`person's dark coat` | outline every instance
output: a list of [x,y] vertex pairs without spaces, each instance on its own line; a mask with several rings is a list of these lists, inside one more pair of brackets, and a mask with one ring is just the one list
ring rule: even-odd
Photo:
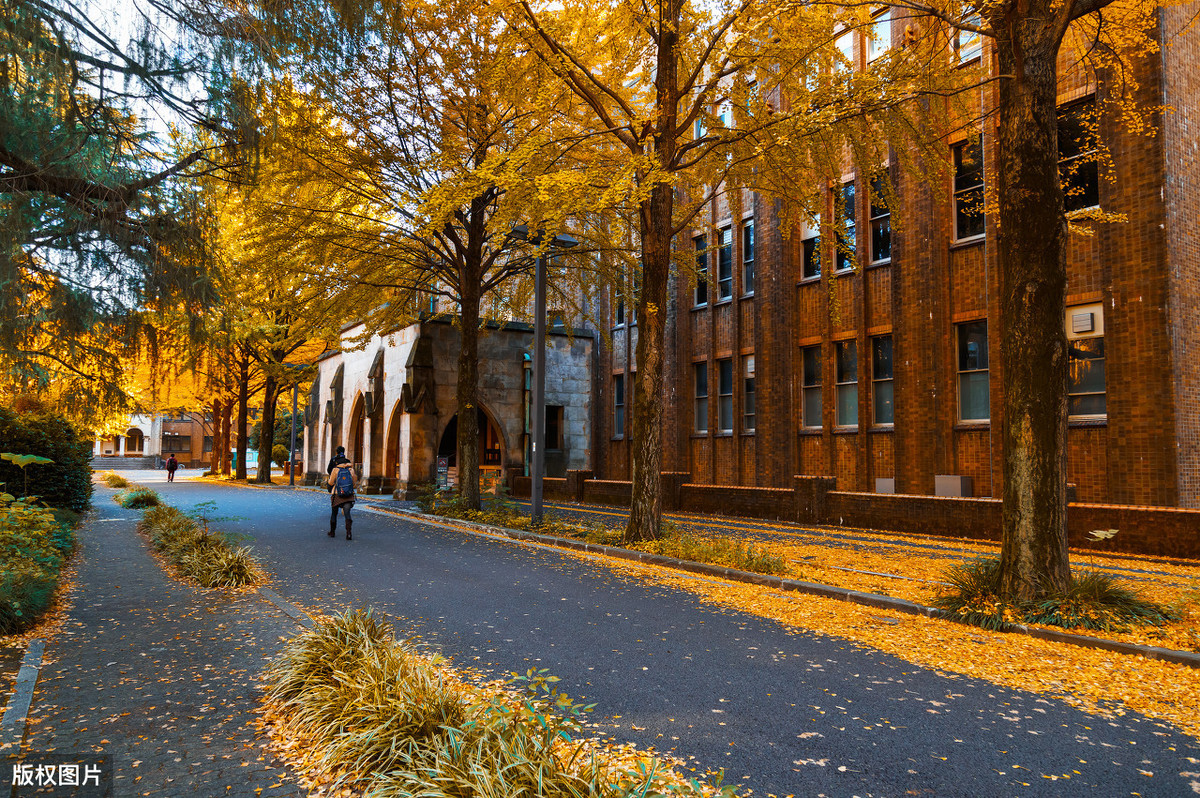
[[336,454],[329,462],[327,469],[327,475],[332,473],[335,467],[341,464],[352,462],[344,454]]

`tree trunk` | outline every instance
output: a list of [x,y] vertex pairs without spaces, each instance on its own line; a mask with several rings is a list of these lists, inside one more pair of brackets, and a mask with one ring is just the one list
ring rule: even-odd
[[232,470],[232,466],[230,457],[232,426],[233,402],[228,400],[224,404],[221,431],[221,444],[222,448],[221,457],[221,474],[227,477],[231,476]]
[[274,431],[278,393],[278,382],[274,375],[267,373],[264,377],[264,383],[263,390],[264,394],[263,411],[260,423],[260,431],[258,451],[258,468],[255,483],[271,483],[272,459],[274,440]]
[[223,405],[221,399],[213,399],[212,404],[212,416],[213,420],[212,431],[212,447],[210,453],[210,457],[209,474],[214,475],[219,473],[220,464],[219,455],[220,451],[219,447],[222,410]]
[[1048,3],[1034,3],[1042,9],[1019,10],[1010,4],[1007,16],[993,20],[1000,70],[996,175],[999,199],[998,263],[1001,288],[1000,307],[1002,380],[992,382],[1003,387],[1003,522],[1001,561],[1002,595],[1011,600],[1031,600],[1066,586],[1069,581],[1066,518],[1067,345],[1064,327],[1066,280],[1066,229],[1058,171],[1056,118],[1058,41]]
[[478,362],[479,308],[478,282],[468,284],[465,280],[461,298],[461,334],[456,391],[457,413],[457,471],[461,498],[469,509],[480,509],[479,473],[478,384]]
[[246,480],[247,476],[246,457],[248,446],[246,431],[248,412],[249,384],[249,368],[248,357],[243,355],[239,364],[237,421],[236,436],[236,461],[235,480]]
[[[643,265],[641,295],[637,298],[639,331],[637,340],[632,453],[633,464],[630,517],[624,536],[626,544],[655,539],[660,536],[662,512],[661,481],[664,353],[674,207],[674,189],[671,183],[658,179],[650,188],[649,198],[640,203],[639,216]],[[654,127],[653,154],[660,168],[668,173],[676,158],[677,111],[680,99],[677,85],[679,24],[683,3],[674,1],[662,5],[666,18],[660,21],[655,81],[656,103],[659,118]]]

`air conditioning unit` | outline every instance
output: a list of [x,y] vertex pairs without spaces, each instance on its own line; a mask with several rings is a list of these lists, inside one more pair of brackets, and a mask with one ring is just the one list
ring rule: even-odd
[[952,475],[935,475],[935,495],[949,497],[972,497],[973,491],[972,478],[968,476]]

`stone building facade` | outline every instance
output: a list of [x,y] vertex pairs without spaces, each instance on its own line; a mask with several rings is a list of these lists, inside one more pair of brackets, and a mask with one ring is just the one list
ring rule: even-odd
[[[853,164],[827,194],[826,221],[841,213],[855,233],[853,258],[838,254],[830,226],[782,231],[774,202],[747,193],[735,219],[728,202],[716,202],[677,247],[695,251],[709,278],[701,287],[688,275],[674,280],[668,313],[663,470],[688,474],[691,483],[789,488],[796,474],[833,477],[839,491],[992,497],[1000,496],[1003,375],[1000,368],[999,280],[991,219],[972,213],[968,199],[979,196],[995,155],[994,125],[946,141],[949,177],[939,182],[889,166],[882,173],[895,187],[901,227],[871,188],[879,174],[857,173]],[[1200,32],[1185,25],[1189,9],[1165,9],[1162,30],[1189,32],[1140,66],[1143,106],[1168,105],[1155,137],[1128,132],[1119,119],[1098,115],[1099,135],[1115,161],[1110,180],[1086,169],[1073,175],[1071,204],[1126,215],[1127,222],[1095,225],[1091,236],[1070,234],[1066,329],[1072,353],[1067,475],[1079,502],[1200,507],[1200,182],[1200,152],[1197,148]],[[628,440],[637,324],[615,297],[607,306],[614,342],[600,354],[596,478],[630,479]],[[1080,133],[1079,114],[1095,113],[1096,81],[1064,69],[1060,89],[1060,163],[1064,166],[1096,144]],[[976,101],[986,114],[996,102],[989,88]],[[963,56],[991,58],[986,40]],[[853,52],[861,65],[865,43],[860,37]],[[901,38],[904,26],[895,21],[892,42]]]
[[[349,342],[363,332],[361,325],[350,325],[341,332],[346,345],[322,358],[310,392],[305,418],[303,450],[307,483],[315,484],[325,480],[327,464],[339,445],[346,447],[347,456],[360,467],[367,492],[409,494],[417,487],[438,480],[438,459],[446,458],[446,479],[456,479],[457,404],[456,394],[459,328],[447,318],[428,319],[385,336],[372,336],[365,346],[355,348]],[[479,431],[481,478],[485,485],[514,469],[519,473],[526,469],[529,431],[529,367],[534,335],[529,324],[509,323],[485,327],[479,337]],[[596,347],[591,331],[551,329],[546,342],[547,476],[562,476],[569,469],[589,469],[592,463],[593,393]]]

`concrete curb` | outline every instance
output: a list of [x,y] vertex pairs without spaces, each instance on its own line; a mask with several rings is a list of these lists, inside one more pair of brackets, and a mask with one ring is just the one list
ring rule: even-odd
[[[465,529],[497,537],[602,555],[740,582],[759,585],[777,590],[819,596],[875,608],[956,622],[952,616],[942,610],[901,599],[855,591],[828,585],[759,574],[725,567],[680,560],[674,558],[581,541],[457,520],[441,521],[419,512],[400,508],[390,509],[371,507],[374,511],[395,515],[400,514],[420,522],[445,528]],[[1109,651],[1200,668],[1200,654],[1124,642],[1017,624],[1010,632],[1044,640],[1087,648]]]
[[35,639],[30,642],[18,673],[14,690],[0,723],[0,750],[19,749],[26,732],[28,715],[33,694],[39,674],[45,647],[45,640]]

